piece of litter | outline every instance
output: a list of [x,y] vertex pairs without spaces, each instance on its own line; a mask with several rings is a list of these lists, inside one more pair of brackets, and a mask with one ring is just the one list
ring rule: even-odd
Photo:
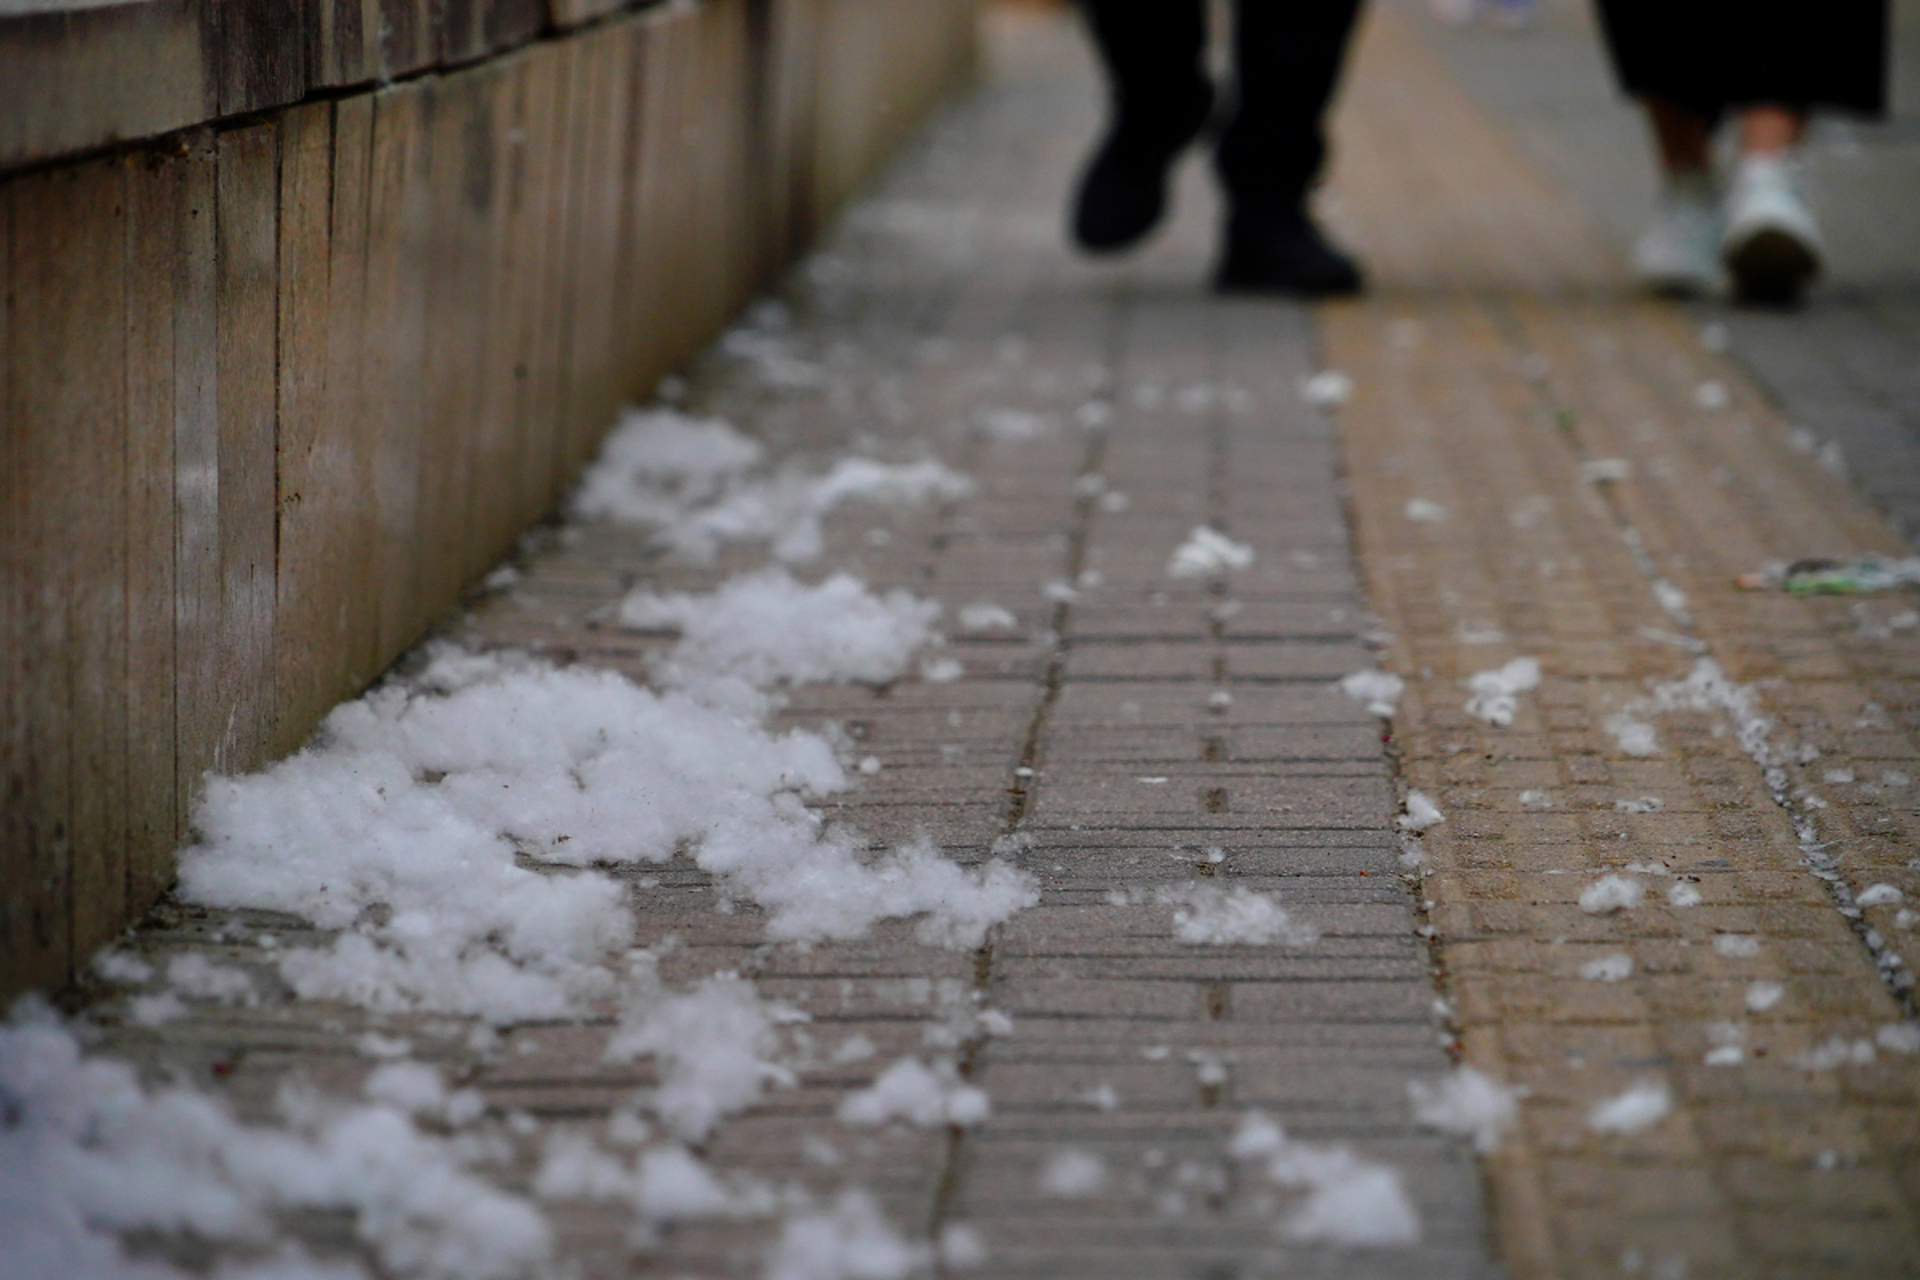
[[1193,529],[1186,542],[1176,549],[1168,564],[1168,575],[1178,578],[1206,577],[1249,567],[1255,560],[1254,551],[1248,544],[1237,542],[1209,526],[1198,526]]
[[1300,386],[1301,397],[1311,406],[1323,410],[1336,408],[1345,404],[1350,400],[1354,387],[1352,379],[1344,373],[1334,370],[1322,370],[1303,380]]
[[1648,1128],[1666,1116],[1671,1108],[1671,1099],[1665,1083],[1655,1079],[1646,1079],[1637,1082],[1615,1097],[1598,1102],[1589,1110],[1586,1121],[1589,1128],[1600,1133],[1631,1134]]
[[1582,910],[1590,914],[1606,914],[1638,907],[1644,899],[1644,887],[1638,879],[1610,873],[1589,885],[1579,894],[1578,903]]
[[1631,976],[1634,969],[1634,961],[1630,954],[1616,953],[1584,963],[1579,970],[1581,976],[1586,979],[1611,983],[1622,981]]
[[1475,1149],[1484,1156],[1496,1150],[1504,1131],[1512,1126],[1517,1116],[1517,1102],[1524,1091],[1501,1085],[1498,1081],[1470,1066],[1462,1066],[1435,1082],[1409,1081],[1407,1087],[1415,1120],[1429,1128],[1473,1138]]
[[1534,689],[1540,684],[1541,674],[1538,660],[1528,657],[1515,658],[1498,668],[1476,673],[1468,679],[1467,684],[1472,694],[1465,706],[1466,712],[1494,726],[1510,726],[1517,713],[1517,695]]
[[1443,813],[1425,793],[1417,789],[1408,791],[1405,801],[1405,811],[1396,821],[1403,830],[1423,832],[1445,821]]
[[1784,590],[1797,595],[1824,594],[1869,594],[1920,584],[1920,557],[1890,558],[1872,555],[1849,558],[1809,558],[1788,563],[1772,562],[1755,572],[1739,575],[1735,580],[1736,586],[1748,590]]

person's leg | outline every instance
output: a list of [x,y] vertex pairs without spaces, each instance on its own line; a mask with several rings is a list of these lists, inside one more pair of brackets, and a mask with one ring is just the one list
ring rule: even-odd
[[1738,113],[1740,155],[1734,168],[1725,203],[1725,229],[1720,253],[1732,276],[1740,300],[1769,305],[1791,305],[1798,302],[1821,269],[1822,246],[1817,224],[1800,191],[1794,152],[1805,127],[1806,109],[1788,104],[1764,102],[1742,106]]
[[1643,93],[1639,97],[1649,120],[1662,172],[1661,188],[1653,219],[1634,244],[1630,260],[1634,275],[1643,287],[1666,296],[1694,298],[1717,287],[1721,226],[1712,167],[1713,117],[1659,94]]
[[1231,209],[1219,281],[1222,288],[1318,294],[1351,292],[1360,286],[1358,271],[1349,260],[1325,244],[1306,213],[1306,196],[1326,157],[1323,118],[1338,79],[1360,0],[1239,0],[1236,25],[1237,102],[1234,118],[1221,140],[1215,160]]
[[1204,124],[1213,106],[1213,89],[1203,70],[1205,28],[1203,0],[1085,0],[1084,8],[1107,73],[1111,100],[1109,129],[1082,178],[1073,209],[1075,241],[1092,252],[1110,252],[1130,247],[1155,226],[1164,210],[1168,167]]

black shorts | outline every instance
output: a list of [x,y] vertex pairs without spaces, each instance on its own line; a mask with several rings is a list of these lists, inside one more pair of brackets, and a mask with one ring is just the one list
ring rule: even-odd
[[1620,87],[1634,96],[1656,96],[1715,119],[1728,108],[1772,103],[1795,108],[1828,106],[1876,116],[1884,111],[1887,73],[1888,11],[1886,0],[1843,0],[1790,4],[1783,0],[1596,0]]

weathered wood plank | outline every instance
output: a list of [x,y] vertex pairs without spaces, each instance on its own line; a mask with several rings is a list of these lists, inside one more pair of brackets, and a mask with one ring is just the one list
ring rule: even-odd
[[59,352],[62,368],[43,370],[42,376],[59,379],[71,417],[54,428],[69,436],[69,466],[63,478],[81,517],[68,534],[69,678],[72,785],[72,906],[73,960],[77,965],[117,931],[126,917],[127,667],[127,461],[125,300],[128,271],[126,225],[126,164],[116,157],[79,165],[70,216],[79,231],[71,245],[75,311]]
[[149,0],[140,4],[0,17],[0,162],[0,166],[24,164],[119,141],[150,137],[210,120],[218,111],[217,80],[207,63],[207,29],[201,0]]
[[569,201],[567,147],[570,100],[568,91],[574,64],[570,42],[555,41],[530,51],[526,125],[524,207],[517,212],[527,244],[534,279],[520,364],[525,370],[518,420],[524,484],[523,511],[530,522],[550,510],[560,494],[553,439],[564,409],[562,367],[564,348]]
[[378,0],[380,13],[381,57],[381,76],[389,80],[431,67],[439,54],[439,42],[432,0]]
[[476,376],[484,360],[486,326],[490,323],[489,274],[487,270],[488,222],[493,204],[493,98],[501,81],[496,69],[483,68],[440,80],[432,89],[428,145],[431,155],[426,272],[426,331],[431,337],[424,349],[423,377],[426,392],[419,467],[418,526],[421,590],[437,601],[453,600],[469,577],[473,556],[469,503],[477,416],[484,411]]
[[0,897],[0,972],[24,974],[42,967],[35,962],[33,877],[35,864],[28,811],[35,798],[32,786],[25,661],[31,637],[28,607],[34,548],[29,541],[28,471],[30,420],[15,406],[12,332],[14,189],[0,185],[0,652],[8,656],[0,665],[0,875],[11,889]]
[[324,590],[336,614],[343,647],[334,660],[335,696],[346,696],[370,683],[380,670],[380,592],[372,585],[380,516],[372,477],[382,421],[371,400],[365,365],[369,237],[374,115],[374,95],[358,95],[336,102],[333,114],[326,355],[330,442],[323,467],[314,468],[309,499],[328,514],[330,543]]
[[26,901],[26,930],[14,962],[27,982],[51,983],[64,979],[71,964],[73,733],[70,700],[71,613],[67,603],[72,566],[69,550],[80,497],[70,482],[72,409],[64,382],[80,373],[71,364],[83,348],[78,299],[85,286],[74,272],[86,266],[87,234],[73,214],[81,175],[72,168],[30,175],[10,183],[13,220],[10,272],[9,420],[24,424],[17,460],[22,491],[21,535],[26,555],[23,642],[19,655],[27,801],[22,810],[25,832],[8,890]]
[[174,443],[176,680],[176,809],[188,817],[202,775],[215,766],[225,725],[225,678],[221,650],[223,585],[221,576],[219,365],[216,208],[216,148],[211,130],[190,135],[181,164],[182,210],[176,228],[179,246],[174,318]]
[[150,151],[127,157],[127,260],[129,264],[126,312],[127,506],[127,809],[126,890],[129,915],[138,915],[172,880],[173,852],[181,831],[176,797],[175,526],[174,480],[175,312],[181,273],[184,159],[177,154]]
[[311,10],[308,27],[308,51],[309,79],[314,87],[343,87],[370,82],[378,77],[381,65],[381,15],[378,0],[308,0]]
[[276,752],[289,750],[343,692],[340,662],[349,644],[342,598],[355,592],[337,568],[341,526],[349,515],[351,467],[345,464],[342,400],[330,383],[331,251],[330,202],[333,104],[316,102],[280,116],[277,249],[277,460],[278,522],[275,615]]
[[297,102],[307,89],[309,44],[304,27],[315,17],[306,5],[292,6],[270,0],[219,0],[208,6],[215,20],[211,49],[218,86],[218,109],[222,117],[257,111]]
[[221,648],[227,721],[216,755],[216,767],[228,770],[253,768],[274,738],[277,484],[275,451],[277,430],[276,331],[278,136],[273,124],[258,124],[222,132],[217,138],[217,261],[219,472],[219,536],[221,560]]
[[424,392],[421,376],[424,367],[429,175],[425,89],[416,83],[379,91],[374,108],[363,364],[366,414],[376,426],[372,489],[379,517],[372,572],[380,600],[378,657],[383,665],[415,639],[432,616],[434,605],[421,592],[418,512]]

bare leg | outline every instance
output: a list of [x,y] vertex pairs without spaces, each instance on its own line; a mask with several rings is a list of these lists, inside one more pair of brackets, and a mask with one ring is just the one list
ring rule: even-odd
[[1805,112],[1774,104],[1764,104],[1745,108],[1739,114],[1739,128],[1741,151],[1746,154],[1776,154],[1789,151],[1798,144],[1805,127]]
[[1663,169],[1670,175],[1703,173],[1711,166],[1711,126],[1708,120],[1694,112],[1662,98],[1650,96],[1643,99],[1655,137]]

